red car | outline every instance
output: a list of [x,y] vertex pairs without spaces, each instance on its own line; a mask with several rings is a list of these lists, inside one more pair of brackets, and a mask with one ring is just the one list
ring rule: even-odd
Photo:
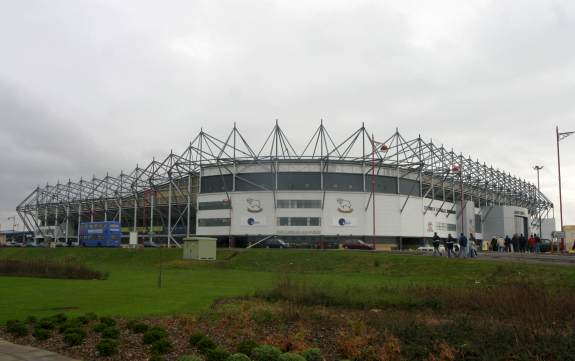
[[349,240],[345,241],[342,245],[344,249],[349,249],[368,250],[373,250],[373,246],[366,243],[361,240],[353,239],[355,240]]

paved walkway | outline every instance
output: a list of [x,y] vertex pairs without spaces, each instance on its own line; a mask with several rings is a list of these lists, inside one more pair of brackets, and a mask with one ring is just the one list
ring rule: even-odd
[[4,340],[0,339],[0,361],[74,361],[73,359],[48,351],[28,346],[17,345]]

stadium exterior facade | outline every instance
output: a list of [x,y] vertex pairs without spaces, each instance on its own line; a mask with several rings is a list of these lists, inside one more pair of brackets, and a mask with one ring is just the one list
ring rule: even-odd
[[184,152],[177,154],[172,152],[162,161],[153,160],[146,168],[137,167],[129,173],[37,187],[16,209],[27,228],[37,234],[37,238],[77,241],[79,222],[120,220],[125,237],[131,232],[138,232],[140,236],[171,245],[179,245],[182,238],[192,235],[217,236],[222,243],[239,246],[252,245],[276,237],[295,245],[332,246],[351,238],[395,246],[431,237],[435,231],[441,236],[473,233],[479,239],[514,233],[538,233],[539,218],[549,219],[554,205],[532,184],[421,138],[407,140],[397,131],[387,138],[376,140],[363,125],[337,144],[322,123],[313,133],[302,152],[296,152],[277,122],[258,151],[251,147],[235,125],[225,139],[218,139],[201,130]]

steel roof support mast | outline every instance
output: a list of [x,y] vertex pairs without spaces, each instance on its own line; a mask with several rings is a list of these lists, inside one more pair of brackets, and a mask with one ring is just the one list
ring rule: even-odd
[[575,131],[565,132],[559,132],[558,126],[556,126],[556,133],[557,151],[558,171],[559,193],[560,215],[561,232],[562,230],[563,232],[563,223],[562,200],[562,192],[561,177],[560,154],[560,147],[559,145],[560,141],[575,133]]

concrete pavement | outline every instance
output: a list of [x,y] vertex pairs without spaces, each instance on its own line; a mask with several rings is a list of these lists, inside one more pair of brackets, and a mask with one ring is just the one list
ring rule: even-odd
[[48,351],[28,346],[19,345],[0,339],[0,361],[76,361],[72,359],[49,351]]

